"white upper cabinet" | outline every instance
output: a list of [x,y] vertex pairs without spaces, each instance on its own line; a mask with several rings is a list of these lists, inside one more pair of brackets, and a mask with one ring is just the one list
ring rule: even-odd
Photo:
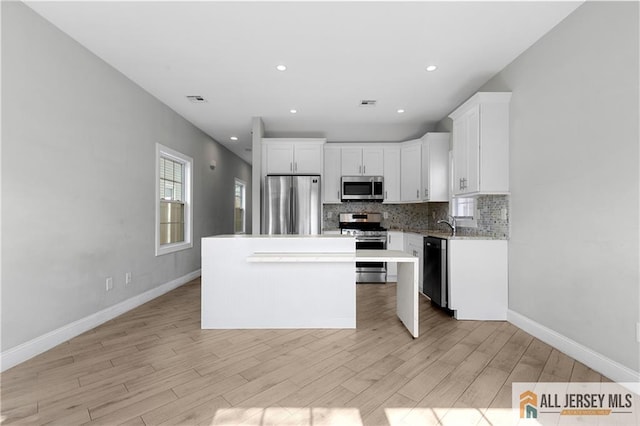
[[414,140],[402,143],[401,152],[401,202],[417,202],[422,201],[421,192],[421,169],[422,157],[421,155],[422,143],[421,139]]
[[421,197],[423,201],[428,201],[449,202],[449,145],[450,133],[427,133],[422,138],[422,178],[421,186],[422,188]]
[[401,149],[399,145],[394,147],[384,147],[384,167],[383,174],[384,180],[383,184],[384,188],[384,203],[397,203],[401,201]]
[[448,116],[453,120],[453,176],[452,189],[455,195],[498,194],[504,194],[509,192],[509,104],[511,96],[511,92],[478,92]]
[[292,143],[288,142],[274,142],[263,145],[266,150],[266,156],[263,156],[267,167],[264,169],[267,174],[293,174],[294,158],[294,147]]
[[374,147],[369,146],[365,147],[342,147],[342,159],[341,171],[343,176],[357,176],[361,175],[372,176],[382,176],[384,171],[384,151],[382,147]]
[[332,146],[332,144],[326,144],[324,147],[324,171],[322,185],[323,187],[324,203],[341,203],[341,148],[338,146]]
[[285,139],[263,138],[263,174],[323,174],[323,146],[326,139]]

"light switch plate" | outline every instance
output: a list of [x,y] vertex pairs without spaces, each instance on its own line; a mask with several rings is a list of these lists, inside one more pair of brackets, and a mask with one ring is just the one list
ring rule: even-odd
[[388,219],[388,212],[384,211],[386,212],[383,212],[383,217],[384,219]]

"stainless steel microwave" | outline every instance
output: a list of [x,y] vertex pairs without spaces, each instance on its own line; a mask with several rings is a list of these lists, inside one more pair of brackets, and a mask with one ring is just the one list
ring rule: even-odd
[[377,201],[382,202],[384,199],[383,180],[383,176],[342,176],[341,181],[341,201]]

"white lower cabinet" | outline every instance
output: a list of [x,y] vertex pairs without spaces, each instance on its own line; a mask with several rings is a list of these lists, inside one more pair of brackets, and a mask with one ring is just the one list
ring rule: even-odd
[[[387,250],[394,250],[405,251],[404,246],[404,233],[399,231],[389,231],[387,237]],[[397,282],[397,263],[387,263],[387,282]]]
[[448,255],[449,289],[450,293],[449,308],[455,311],[455,318],[461,320],[506,320],[508,304],[508,271],[507,267],[508,257],[508,242],[504,240],[462,240],[455,239],[449,240]]
[[424,248],[423,243],[424,239],[423,235],[419,234],[411,233],[404,233],[404,251],[410,254],[419,258],[419,279],[418,283],[419,289],[421,289],[423,280],[423,274]]

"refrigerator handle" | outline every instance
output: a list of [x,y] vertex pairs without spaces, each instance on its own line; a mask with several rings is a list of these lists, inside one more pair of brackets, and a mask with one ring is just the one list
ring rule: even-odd
[[297,234],[296,227],[297,222],[296,211],[296,192],[294,187],[292,186],[290,189],[291,196],[290,194],[290,219],[289,234]]

